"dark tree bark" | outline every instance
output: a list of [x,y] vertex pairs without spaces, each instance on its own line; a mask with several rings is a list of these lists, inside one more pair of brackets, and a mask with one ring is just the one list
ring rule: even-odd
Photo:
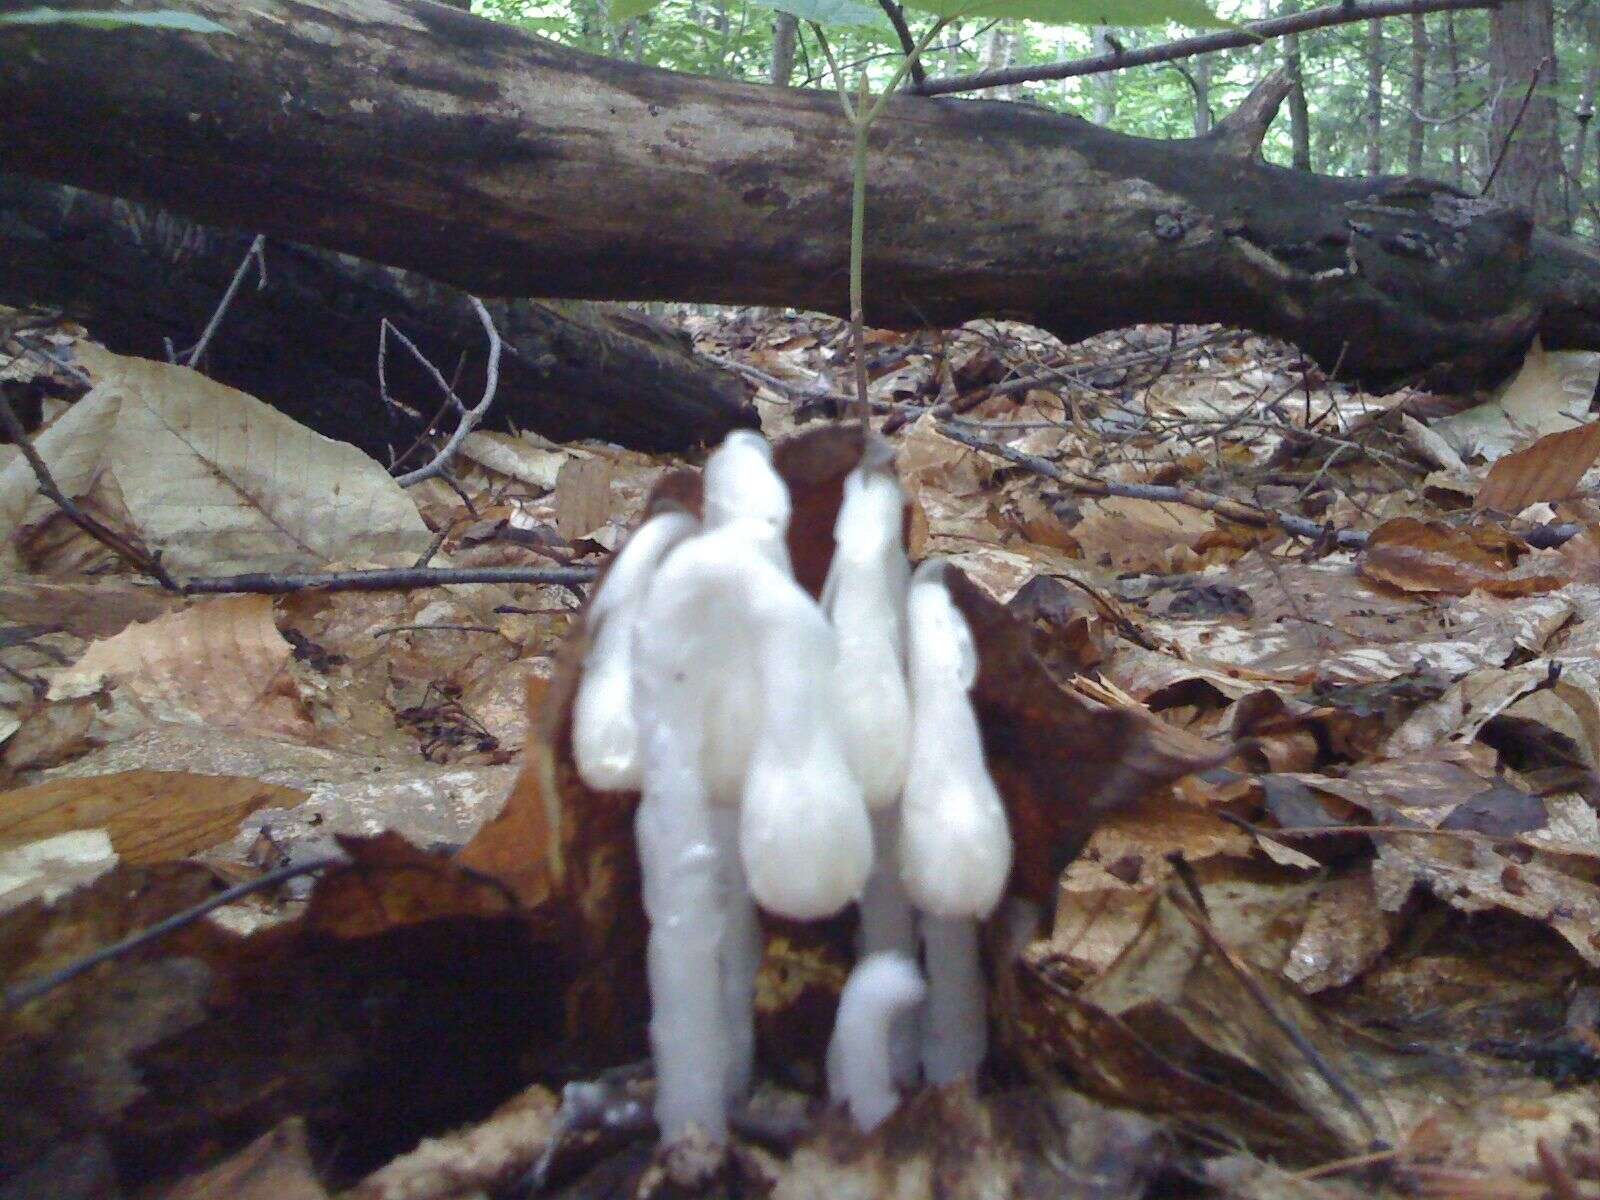
[[1552,0],[1509,0],[1491,12],[1490,83],[1496,98],[1490,119],[1491,169],[1495,173],[1489,194],[1524,208],[1543,221],[1557,212],[1557,175],[1560,162],[1554,89],[1556,78]]
[[[419,0],[190,0],[189,8],[227,25],[231,38],[132,30],[119,35],[112,64],[99,34],[60,26],[30,28],[0,62],[0,140],[16,170],[163,203],[201,219],[308,241],[423,272],[481,294],[684,299],[847,311],[850,132],[834,95],[700,79],[588,56]],[[1406,381],[1469,387],[1505,373],[1537,332],[1552,346],[1600,346],[1600,258],[1573,242],[1535,233],[1525,215],[1431,183],[1327,178],[1265,164],[1259,142],[1288,85],[1274,77],[1205,138],[1161,142],[1125,137],[1074,119],[1018,105],[894,97],[874,131],[868,203],[867,320],[886,327],[952,323],[988,314],[1026,319],[1069,338],[1144,321],[1227,321],[1287,337],[1345,375],[1380,387]]]
[[[482,327],[462,292],[420,276],[292,243],[268,240],[265,286],[252,274],[236,294],[200,365],[214,378],[263,399],[317,431],[358,445],[385,463],[415,443],[444,400],[436,384],[398,342],[390,338],[386,367],[389,395],[412,413],[381,402],[376,367],[380,320],[388,318],[450,378],[461,363],[457,395],[480,396],[485,349]],[[144,205],[0,173],[0,304],[58,306],[116,351],[161,359],[168,337],[181,355],[206,326],[253,239],[250,234],[208,228]],[[675,449],[719,441],[731,429],[756,422],[741,383],[642,321],[581,303],[551,304],[519,301],[490,305],[506,346],[499,386],[485,428],[528,428],[558,439],[594,437],[646,449]],[[454,415],[441,416],[442,433],[454,429]]]

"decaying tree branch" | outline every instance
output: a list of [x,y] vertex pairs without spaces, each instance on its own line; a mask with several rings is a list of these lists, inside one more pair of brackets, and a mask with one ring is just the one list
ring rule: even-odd
[[[460,363],[459,389],[482,389],[484,364],[482,326],[466,295],[419,276],[274,238],[267,244],[267,287],[240,286],[206,345],[202,370],[222,382],[256,396],[319,432],[354,443],[385,463],[424,434],[439,397],[434,383],[412,359],[391,364],[390,391],[406,408],[384,403],[374,365],[380,328],[387,320],[453,376]],[[160,358],[165,338],[184,346],[211,325],[241,261],[250,261],[251,234],[208,227],[149,206],[10,174],[0,176],[0,303],[60,308],[118,353]],[[718,442],[731,429],[755,422],[740,382],[639,318],[590,305],[519,300],[489,305],[506,350],[496,400],[485,427],[530,429],[559,440],[594,437],[656,452]]]
[[[783,305],[846,313],[851,135],[835,96],[690,77],[585,55],[423,0],[193,0],[190,9],[229,28],[226,38],[134,29],[120,36],[113,70],[98,34],[64,25],[8,33],[17,50],[0,59],[0,134],[15,170],[164,203],[203,220],[290,236],[420,271],[478,294],[634,298]],[[1527,215],[1423,180],[1334,179],[1265,164],[1258,149],[1282,86],[1270,81],[1239,117],[1207,137],[1165,142],[1131,138],[1028,106],[896,96],[873,131],[865,320],[881,326],[948,325],[986,314],[1027,320],[1069,339],[1138,322],[1225,322],[1285,337],[1346,378],[1383,388],[1406,382],[1460,391],[1503,376],[1537,333],[1550,345],[1600,347],[1600,257],[1574,241],[1536,233]]]
[[1030,82],[1066,79],[1179,60],[1222,50],[1253,46],[1270,39],[1355,22],[1420,13],[1497,7],[1499,0],[1367,0],[1363,2],[1341,3],[1252,23],[1236,29],[1198,35],[1152,46],[1054,63],[993,70],[968,75],[928,81],[914,90],[928,96],[964,93]]

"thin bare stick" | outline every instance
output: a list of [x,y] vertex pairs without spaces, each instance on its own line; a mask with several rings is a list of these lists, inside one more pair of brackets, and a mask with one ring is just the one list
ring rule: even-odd
[[1429,12],[1466,10],[1498,7],[1498,0],[1375,0],[1365,3],[1342,3],[1257,22],[1239,28],[1186,38],[1153,46],[1044,65],[1000,69],[930,81],[915,90],[925,96],[968,92],[1037,81],[1066,79],[1167,62],[1216,51],[1256,45],[1267,39],[1360,21]]
[[939,432],[971,448],[996,455],[1080,494],[1096,496],[1118,496],[1178,504],[1213,512],[1227,520],[1257,528],[1277,528],[1292,535],[1312,539],[1328,539],[1342,548],[1360,548],[1366,544],[1369,535],[1363,531],[1334,529],[1307,519],[1268,511],[1248,503],[1181,485],[1134,484],[1094,479],[1070,473],[1048,461],[979,436],[956,422],[943,422],[938,426]]
[[1250,996],[1270,1022],[1301,1055],[1328,1087],[1366,1127],[1373,1140],[1372,1151],[1392,1149],[1380,1138],[1380,1128],[1352,1086],[1334,1067],[1293,1019],[1279,1009],[1256,976],[1218,932],[1205,912],[1197,879],[1179,854],[1175,863],[1184,890],[1171,893],[1176,909],[1195,929]]
[[[1071,473],[1048,461],[978,435],[971,423],[946,421],[937,426],[940,433],[974,449],[996,455],[1032,473],[1045,477],[1080,495],[1113,496],[1177,504],[1216,513],[1224,519],[1255,528],[1277,528],[1290,535],[1317,541],[1325,540],[1339,548],[1357,550],[1365,547],[1370,537],[1369,531],[1335,527],[1288,514],[1273,512],[1250,503],[1187,486],[1128,483],[1096,479]],[[1558,547],[1584,531],[1578,523],[1553,523],[1518,535],[1532,547],[1544,549]]]
[[[498,387],[502,342],[486,306],[476,297],[468,296],[490,341],[483,394],[477,405],[467,410],[457,398],[455,402],[460,411],[460,418],[456,428],[434,459],[422,467],[395,478],[402,487],[409,487],[442,474],[465,439],[485,417],[494,399]],[[449,396],[455,399],[454,392],[432,365],[426,364]]]
[[33,345],[28,339],[28,333],[13,334],[12,340],[24,353],[57,367],[69,374],[78,382],[87,388],[92,388],[95,381],[83,368],[42,347]]
[[1480,196],[1486,196],[1496,180],[1510,147],[1520,127],[1539,84],[1541,76],[1552,61],[1550,57],[1546,55],[1534,69],[1523,98],[1496,156],[1490,172],[1480,190]]
[[259,233],[253,240],[198,341],[188,355],[184,365],[194,367],[208,347],[238,291],[252,262],[257,263],[259,268],[258,289],[266,285],[266,271],[264,255],[265,235]]
[[909,66],[909,75],[914,88],[920,88],[926,81],[925,71],[917,49],[917,42],[910,30],[901,5],[894,0],[879,0],[879,4],[894,28],[904,54],[911,60]]
[[158,557],[142,550],[122,536],[91,516],[62,491],[16,415],[8,397],[0,389],[0,427],[18,447],[29,464],[41,493],[54,503],[65,516],[92,538],[138,570],[151,576],[171,592],[180,590],[179,585],[161,564]]
[[282,594],[311,589],[330,591],[377,591],[476,583],[575,585],[590,582],[595,578],[596,568],[580,566],[555,568],[529,568],[515,567],[467,568],[417,567],[317,573],[246,573],[228,576],[194,578],[184,582],[180,589],[187,594]]
[[252,894],[272,888],[291,879],[347,862],[343,857],[326,857],[286,866],[226,889],[198,904],[174,914],[119,941],[73,961],[57,970],[10,987],[3,994],[0,1011],[11,1011],[42,996],[102,964],[122,957],[195,922],[216,909]]

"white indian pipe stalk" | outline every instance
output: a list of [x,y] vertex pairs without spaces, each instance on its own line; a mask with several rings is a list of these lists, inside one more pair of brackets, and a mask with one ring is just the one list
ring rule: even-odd
[[575,764],[584,783],[597,790],[635,790],[642,784],[639,730],[633,697],[633,662],[634,626],[650,580],[664,556],[698,529],[694,518],[682,511],[663,511],[649,518],[619,550],[587,609],[586,624],[591,638],[573,708],[572,741]]
[[654,572],[636,622],[634,687],[639,723],[645,739],[642,797],[636,824],[650,933],[647,953],[652,1005],[651,1037],[657,1072],[657,1118],[665,1140],[672,1143],[696,1126],[715,1138],[725,1138],[727,1099],[744,1091],[751,1073],[753,988],[761,947],[750,896],[780,915],[802,919],[833,913],[859,895],[872,859],[871,828],[859,787],[850,775],[829,700],[835,649],[833,632],[817,604],[794,582],[783,547],[789,500],[763,442],[737,434],[707,462],[705,531],[676,547]]
[[[905,677],[905,601],[911,573],[903,542],[905,499],[894,472],[892,450],[881,437],[869,436],[860,465],[847,476],[834,532],[835,549],[821,599],[838,636],[838,658],[834,673],[834,699],[851,769],[860,782],[872,813],[875,860],[860,901],[859,957],[892,951],[913,960],[918,952],[914,916],[900,880],[894,845],[898,821],[897,805],[904,782],[910,731],[910,702]],[[889,1034],[895,1081],[908,1086],[917,1082],[916,1013],[909,1011],[897,1018]]]
[[897,954],[884,953],[867,956],[854,968],[843,990],[827,1059],[828,1093],[835,1102],[845,1102],[859,1131],[870,1132],[895,1111],[900,1100],[892,1067],[891,1032],[897,1020],[920,1004],[925,994],[923,981],[911,959]]
[[1011,869],[1012,845],[1005,810],[984,762],[979,726],[968,695],[978,669],[972,634],[945,587],[942,563],[928,561],[917,570],[908,594],[908,660],[913,719],[906,787],[902,798],[899,852],[902,880],[918,911],[930,1000],[923,1025],[923,1067],[928,1083],[939,1084],[974,1075],[982,1061],[986,1039],[984,984],[978,953],[977,923],[998,903]]
[[904,785],[910,724],[910,703],[905,676],[905,606],[911,571],[903,545],[904,495],[896,478],[888,446],[875,437],[868,442],[861,464],[846,477],[834,532],[835,549],[822,593],[822,604],[837,633],[838,652],[834,675],[834,701],[852,771],[860,779],[868,805],[876,810],[896,804]]

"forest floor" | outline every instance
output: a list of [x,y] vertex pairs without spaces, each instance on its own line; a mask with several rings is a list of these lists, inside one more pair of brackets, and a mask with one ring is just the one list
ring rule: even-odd
[[[869,334],[873,401],[908,496],[911,557],[944,556],[968,578],[983,674],[974,694],[1018,845],[1014,896],[988,933],[994,1053],[983,1087],[920,1094],[867,1138],[810,1099],[849,948],[849,924],[771,925],[758,1002],[763,1084],[708,1195],[861,1196],[1600,1197],[1600,530],[1592,401],[1600,355],[1530,353],[1521,373],[1495,398],[1360,394],[1274,341],[1219,328],[1135,328],[1067,347],[1027,327],[979,323],[945,334]],[[60,511],[16,446],[0,445],[0,1084],[0,1194],[56,1196],[436,1198],[518,1194],[535,1168],[555,1196],[671,1195],[684,1164],[652,1162],[649,1130],[560,1109],[560,1087],[640,1058],[646,1012],[630,798],[585,792],[570,767],[564,730],[583,577],[623,541],[663,474],[695,461],[521,435],[472,433],[444,479],[401,490],[379,465],[188,369],[110,355],[69,326],[36,326],[29,355],[0,356],[0,380],[43,401],[38,455],[66,497],[180,578],[380,567],[550,568],[564,581],[184,596],[159,588]],[[699,347],[747,377],[769,437],[811,439],[787,462],[801,535],[831,538],[843,411],[850,380],[847,330],[828,318],[737,311],[679,317]],[[37,994],[26,988],[96,949],[273,871],[278,881]],[[614,1100],[648,1099],[648,1077],[608,1076]]]

